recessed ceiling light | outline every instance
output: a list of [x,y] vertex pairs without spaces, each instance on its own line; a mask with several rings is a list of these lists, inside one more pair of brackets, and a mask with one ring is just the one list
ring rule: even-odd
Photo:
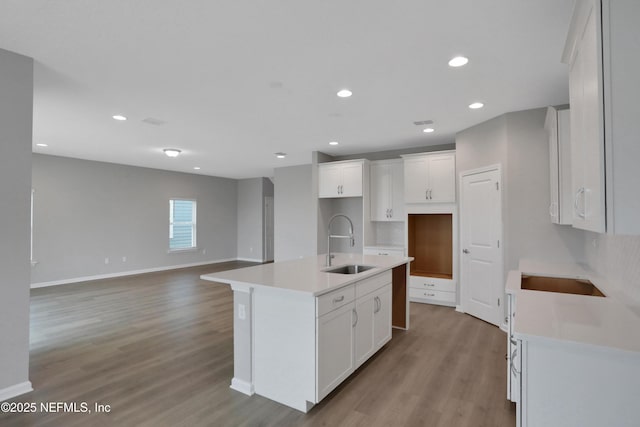
[[175,158],[176,157],[181,153],[181,150],[173,148],[168,148],[163,150],[165,154],[169,157]]
[[433,128],[427,128],[423,129],[423,132],[426,133],[431,133],[435,131],[435,129]]
[[484,105],[483,103],[479,102],[475,102],[469,105],[470,110],[471,109],[479,109],[483,107]]
[[466,65],[469,61],[468,58],[462,56],[458,56],[453,58],[447,64],[451,67],[458,67]]
[[335,141],[331,141],[330,143],[329,141],[329,145],[335,146],[339,145],[339,142]]
[[198,170],[202,169],[198,166],[193,167],[194,170]]
[[279,152],[275,153],[275,156],[280,159],[282,159],[286,158],[286,153],[282,152]]
[[36,146],[41,147],[48,147],[48,144],[42,143],[37,143]]
[[127,120],[127,117],[126,117],[122,115],[113,115],[112,118],[119,121],[123,121]]
[[351,91],[347,89],[343,89],[338,92],[337,91],[337,96],[342,98],[346,98],[352,96],[352,91]]

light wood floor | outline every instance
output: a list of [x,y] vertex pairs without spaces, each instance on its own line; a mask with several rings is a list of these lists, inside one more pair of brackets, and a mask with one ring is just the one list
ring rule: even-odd
[[506,369],[505,365],[506,337],[498,328],[449,308],[411,303],[411,331],[394,331],[392,341],[309,413],[304,414],[256,395],[249,397],[229,389],[233,368],[232,293],[228,286],[199,280],[199,274],[245,266],[249,263],[235,262],[174,271],[31,290],[31,348],[30,375],[35,391],[17,398],[12,402],[87,402],[92,409],[95,402],[112,406],[110,413],[0,414],[0,426],[371,426],[492,426],[515,426],[515,408],[505,400]]

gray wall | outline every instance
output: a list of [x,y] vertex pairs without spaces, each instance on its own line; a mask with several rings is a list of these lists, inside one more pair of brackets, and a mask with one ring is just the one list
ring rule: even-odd
[[520,258],[532,258],[555,262],[583,262],[585,258],[583,233],[569,226],[551,224],[549,215],[550,195],[550,182],[548,137],[544,127],[546,108],[536,109],[506,114],[507,136],[507,164],[506,171],[507,219],[505,223],[507,234],[506,266],[511,269],[517,268]]
[[318,228],[317,221],[317,194],[313,191],[314,187],[313,170],[312,164],[305,165],[276,168],[274,180],[275,188],[274,194],[275,240],[275,261],[279,261],[313,255],[317,254],[317,232]]
[[551,224],[548,212],[549,201],[549,161],[548,142],[544,127],[545,109],[536,109],[505,114],[456,134],[456,165],[457,173],[494,164],[501,164],[503,177],[503,218],[505,247],[505,270],[516,269],[521,258],[531,258],[555,262],[575,262],[584,260],[584,239],[582,233],[570,227]]
[[[237,254],[237,181],[235,180],[44,155],[33,154],[34,220],[34,258],[39,262],[32,270],[32,283],[51,282],[84,277],[209,262],[226,259],[235,259]],[[197,199],[197,251],[178,253],[168,253],[169,198]],[[105,265],[105,258],[109,258],[110,263]]]
[[367,159],[372,161],[377,160],[384,160],[388,159],[399,158],[401,155],[408,154],[448,150],[453,150],[457,147],[453,141],[449,143],[408,148],[362,153],[340,156],[330,156],[330,159],[324,160],[321,162],[330,161],[335,161],[357,159]]
[[259,261],[263,261],[263,236],[264,232],[263,227],[263,212],[264,208],[263,195],[264,188],[263,178],[251,178],[238,181],[238,189],[237,210],[238,214],[237,229],[237,256],[242,259]]
[[22,390],[16,390],[14,394],[28,390],[29,350],[29,295],[30,267],[29,263],[31,164],[33,96],[33,60],[29,58],[0,49],[0,125],[0,192],[2,199],[0,206],[0,313],[0,394],[7,394],[9,387],[22,385]]

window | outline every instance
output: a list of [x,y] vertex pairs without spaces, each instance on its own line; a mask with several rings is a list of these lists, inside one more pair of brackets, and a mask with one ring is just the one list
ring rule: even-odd
[[192,200],[176,199],[171,199],[170,204],[169,250],[180,250],[196,248],[196,201]]

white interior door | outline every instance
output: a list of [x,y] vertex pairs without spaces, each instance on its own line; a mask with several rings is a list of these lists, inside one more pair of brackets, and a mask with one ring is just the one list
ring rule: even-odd
[[478,172],[462,172],[461,187],[460,220],[462,259],[461,291],[464,311],[489,323],[500,325],[503,311],[500,300],[503,296],[503,257],[500,242],[502,236],[500,172],[498,166]]

